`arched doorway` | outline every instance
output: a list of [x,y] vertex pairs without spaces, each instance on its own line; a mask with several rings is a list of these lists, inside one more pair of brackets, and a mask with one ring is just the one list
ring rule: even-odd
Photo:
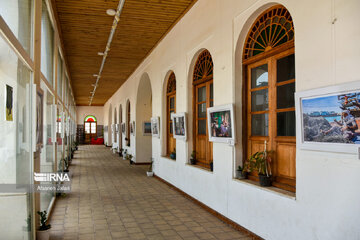
[[112,123],[112,106],[110,103],[109,110],[108,120],[107,135],[107,142],[108,140],[107,146],[112,146],[112,127],[111,129]]
[[131,146],[130,143],[131,145],[130,139],[131,141],[130,132],[130,123],[131,119],[130,104],[130,100],[127,100],[126,109],[126,139],[125,137],[126,142],[126,146],[130,147]]
[[[247,34],[243,47],[242,62],[243,76],[245,76],[243,88],[243,96],[245,96],[243,103],[245,124],[243,124],[244,140],[243,146],[244,152],[244,159],[248,159],[251,155],[258,151],[263,151],[266,143],[267,150],[271,151],[272,163],[271,169],[274,181],[273,185],[277,187],[291,191],[295,191],[296,173],[296,167],[295,106],[294,102],[295,84],[295,61],[294,38],[294,28],[292,18],[290,14],[284,6],[280,5],[276,5],[266,10],[255,20]],[[258,181],[257,173],[253,173],[248,177],[253,180]]]
[[170,156],[171,152],[176,148],[176,140],[173,136],[173,125],[172,127],[173,122],[171,118],[171,114],[176,112],[176,78],[174,72],[171,72],[168,78],[167,77],[166,86],[166,156]]
[[117,148],[117,133],[118,135],[117,130],[117,111],[115,106],[114,111],[114,115],[113,130],[113,148]]
[[152,154],[152,136],[143,133],[143,126],[144,122],[150,122],[152,115],[152,92],[150,79],[147,73],[144,73],[141,78],[138,87],[137,91],[136,108],[136,125],[134,130],[136,133],[136,157],[135,161],[138,163],[151,162]]
[[192,78],[193,92],[193,135],[194,139],[193,144],[193,149],[196,154],[196,164],[209,169],[213,160],[213,146],[209,139],[209,135],[207,125],[207,108],[212,107],[213,105],[213,63],[211,55],[208,50],[203,50],[199,55],[195,64]]
[[84,125],[85,139],[85,143],[88,144],[90,143],[92,138],[96,138],[97,136],[97,121],[96,117],[92,115],[89,115],[84,118]]
[[119,152],[121,148],[122,150],[123,145],[122,147],[122,120],[123,122],[122,117],[122,106],[120,103],[119,110],[119,125],[118,140],[118,150]]

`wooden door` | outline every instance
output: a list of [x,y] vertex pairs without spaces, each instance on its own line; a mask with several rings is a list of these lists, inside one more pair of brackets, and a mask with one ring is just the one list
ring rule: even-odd
[[212,144],[209,140],[209,135],[207,125],[207,108],[213,106],[213,81],[212,79],[208,81],[194,86],[194,93],[195,97],[194,106],[194,149],[196,153],[196,161],[198,165],[208,168],[210,168],[210,164],[213,160],[212,151]]
[[84,123],[85,127],[85,143],[89,144],[90,143],[92,138],[96,138],[97,136],[97,126],[96,122],[86,122]]
[[176,97],[175,93],[171,93],[167,95],[167,155],[168,157],[171,153],[176,147],[176,139],[173,138],[173,122],[171,118],[171,114],[176,112]]
[[[295,191],[295,180],[296,176],[295,172],[296,150],[295,127],[295,107],[294,103],[295,79],[294,49],[290,49],[272,56],[258,61],[247,66],[247,158],[256,152],[264,150],[264,142],[267,141],[267,150],[272,151],[271,155],[272,159],[272,172],[275,177],[274,185],[290,191]],[[252,179],[257,180],[257,173],[252,173],[250,177]]]

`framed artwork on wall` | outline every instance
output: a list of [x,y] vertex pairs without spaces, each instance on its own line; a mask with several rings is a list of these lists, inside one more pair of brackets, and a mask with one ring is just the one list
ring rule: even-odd
[[13,87],[6,85],[6,111],[5,115],[6,117],[6,121],[13,121]]
[[158,137],[159,139],[160,135],[160,130],[159,121],[160,123],[159,117],[155,117],[151,118],[151,128],[152,136],[154,137]]
[[216,106],[207,109],[208,128],[209,134],[209,141],[214,142],[219,142],[226,143],[230,145],[235,145],[235,128],[234,111],[233,104],[228,104],[226,105]]
[[148,122],[144,121],[143,124],[142,133],[143,131],[143,136],[150,136],[152,135],[151,126],[151,122]]
[[173,137],[176,139],[182,139],[186,141],[187,139],[187,124],[186,113],[184,112],[180,113],[175,113],[171,114],[171,118],[173,122],[172,127],[173,125]]
[[297,138],[297,142],[302,149],[317,150],[334,152],[357,153],[360,146],[360,82],[353,82],[334,86],[310,90],[296,93],[296,100]]
[[126,130],[126,128],[125,123],[122,123],[121,126],[122,133],[125,134]]

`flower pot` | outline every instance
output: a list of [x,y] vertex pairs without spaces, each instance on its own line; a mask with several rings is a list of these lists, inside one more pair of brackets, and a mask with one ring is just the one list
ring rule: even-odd
[[170,156],[171,159],[176,159],[176,153],[171,153]]
[[154,176],[153,175],[153,172],[147,172],[147,176],[150,177]]
[[239,171],[237,169],[236,174],[236,178],[239,179],[246,179],[247,177],[247,172]]
[[259,182],[261,186],[266,187],[271,186],[272,182],[271,184],[271,176],[267,177],[269,176],[263,175],[259,175]]
[[196,163],[196,159],[192,159],[191,157],[190,162],[190,164],[193,165],[197,164]]
[[39,229],[36,233],[36,239],[39,240],[49,240],[50,234],[49,228],[48,230],[43,231],[39,231]]

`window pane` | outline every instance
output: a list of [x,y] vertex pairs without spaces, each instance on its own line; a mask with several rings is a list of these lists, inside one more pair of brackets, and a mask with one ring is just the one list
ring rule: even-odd
[[295,83],[290,83],[292,84],[287,84],[280,86],[277,87],[277,108],[280,109],[285,108],[294,107],[294,99],[295,87]]
[[198,104],[198,118],[205,118],[206,116],[206,103],[201,103],[203,104]]
[[295,136],[295,111],[291,111],[289,112],[283,112],[277,113],[277,135],[280,136]]
[[268,89],[262,89],[264,90],[255,91],[251,93],[251,111],[253,112],[260,111],[264,111],[268,110]]
[[57,69],[57,79],[58,91],[57,89],[59,97],[62,99],[62,83],[63,71],[62,73],[63,69],[63,59],[62,61],[61,56],[59,52],[58,55],[58,60],[57,64],[58,62]]
[[171,128],[169,129],[171,134],[173,134],[173,124],[172,126],[173,122],[171,120],[169,127]]
[[205,135],[206,133],[206,121],[205,119],[203,120],[198,120],[198,134],[201,135]]
[[206,101],[206,87],[204,86],[205,87],[198,88],[198,102]]
[[252,114],[251,125],[251,135],[254,136],[268,136],[268,114],[254,114],[253,116]]
[[174,102],[175,104],[174,97],[171,97],[170,100],[170,109],[174,109],[175,105]]
[[47,79],[49,83],[53,86],[53,59],[54,37],[54,32],[50,18],[45,1],[43,1],[42,6],[41,28],[41,70]]
[[95,134],[96,132],[96,123],[92,122],[94,123],[91,123],[91,133]]
[[251,88],[255,88],[265,86],[269,85],[268,84],[268,68],[267,64],[264,64],[264,65],[254,68],[251,69]]
[[213,83],[211,83],[210,86],[210,98],[212,101],[213,97]]
[[0,14],[7,24],[14,35],[15,35],[28,54],[32,55],[32,30],[33,20],[32,16],[33,0],[0,0]]
[[295,77],[295,63],[294,54],[292,54],[277,61],[277,82],[280,82],[288,80],[296,78]]

